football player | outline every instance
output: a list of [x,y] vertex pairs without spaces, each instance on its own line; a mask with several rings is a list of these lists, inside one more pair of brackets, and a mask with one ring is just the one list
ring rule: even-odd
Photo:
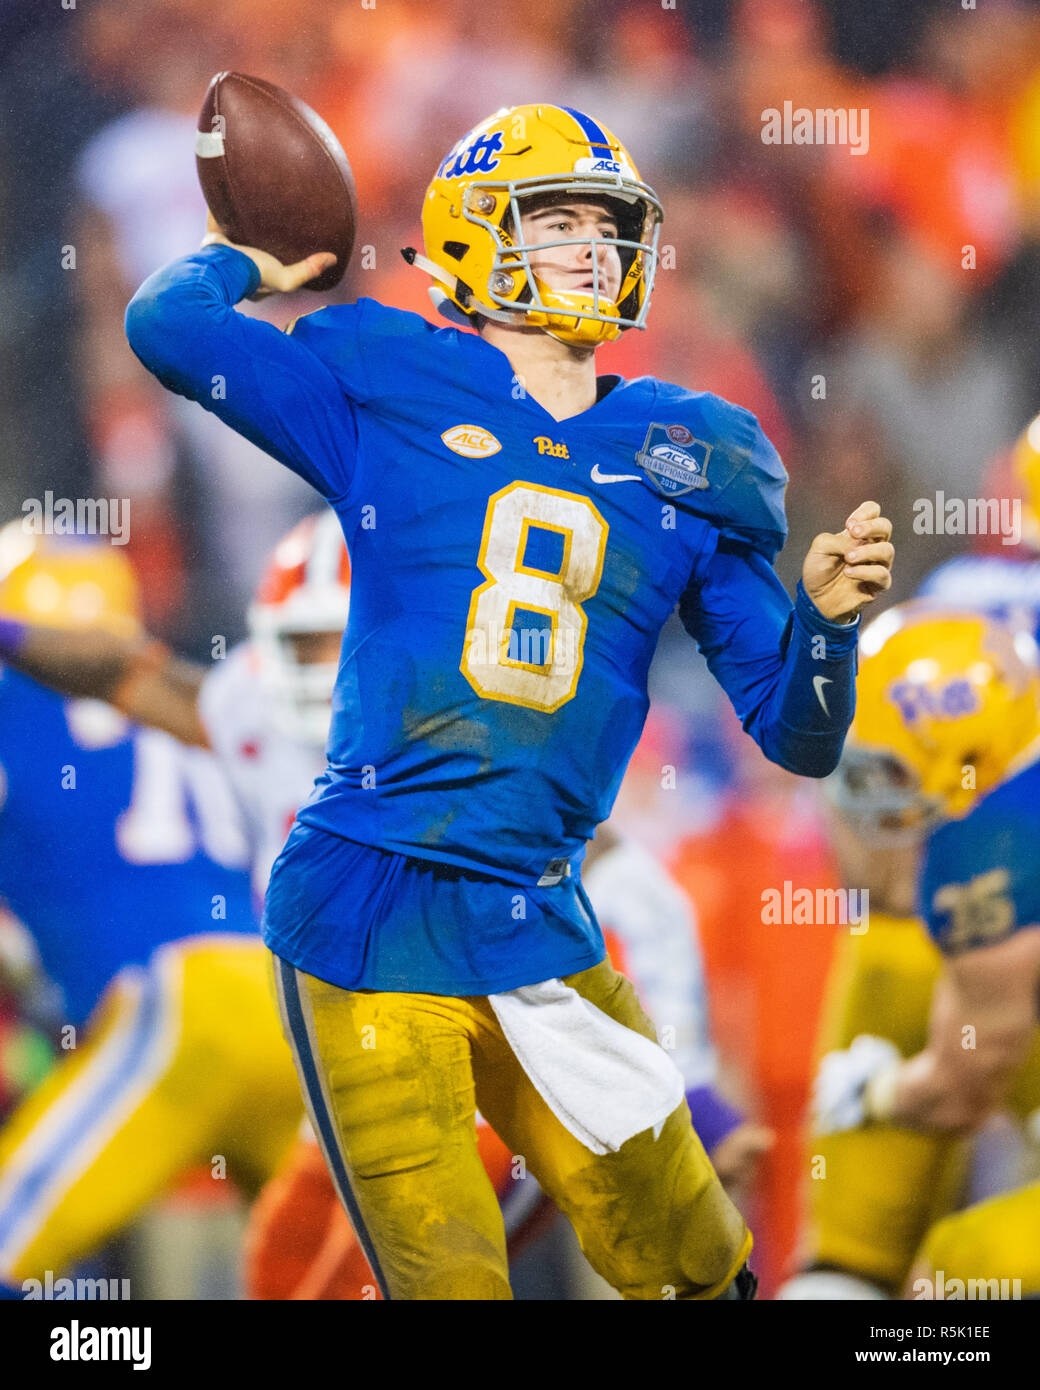
[[[801,1271],[786,1281],[776,1296],[785,1300],[880,1299],[898,1295],[923,1236],[936,1217],[952,1209],[960,1189],[966,1156],[963,1142],[955,1135],[919,1132],[899,1125],[877,1123],[836,1132],[810,1132],[804,1154],[806,1175],[804,1213],[807,1223],[798,1251]],[[927,1042],[930,1003],[941,966],[941,955],[914,911],[914,893],[920,848],[917,832],[881,830],[876,820],[884,804],[876,790],[856,784],[854,805],[829,806],[832,839],[843,881],[869,894],[869,929],[859,934],[841,933],[836,944],[818,1029],[817,1058],[848,1048],[861,1033],[880,1033],[894,1043],[905,1057],[915,1055]]]
[[[918,879],[918,909],[943,958],[926,1037],[910,1058],[893,1040],[865,1033],[823,1059],[816,1087],[816,1130],[824,1136],[886,1125],[937,1137],[969,1136],[999,1107],[1025,1118],[1040,1104],[1040,1049],[1037,1030],[1040,981],[1040,861],[1035,850],[1040,832],[1040,667],[1031,633],[982,615],[914,604],[891,610],[863,633],[859,707],[840,774],[861,802],[868,790],[882,826],[930,827]],[[1039,1293],[1040,1190],[1035,1186],[941,1220],[925,1241],[910,1281],[938,1278],[1019,1279],[1027,1293]]]
[[472,334],[363,300],[300,318],[288,334],[234,312],[244,296],[299,287],[331,263],[325,252],[286,268],[261,249],[233,246],[211,221],[202,249],[155,273],[133,297],[125,319],[131,348],[165,386],[203,405],[313,484],[338,513],[353,561],[352,601],[333,704],[328,764],[271,872],[264,927],[309,1112],[343,1201],[385,1295],[400,1298],[509,1298],[504,1228],[473,1137],[477,1107],[571,1221],[594,1268],[626,1298],[748,1297],[750,1236],[693,1132],[681,1080],[626,980],[611,967],[579,874],[584,845],[608,812],[647,711],[646,672],[661,628],[675,606],[766,756],[799,773],[823,777],[835,766],[852,712],[857,614],[890,584],[890,524],[869,501],[811,544],[793,605],[770,567],[785,535],[782,464],[751,415],[719,399],[646,378],[596,377],[594,348],[647,319],[662,208],[613,134],[573,108],[527,105],[498,113],[464,137],[439,166],[423,204],[425,255],[405,254],[435,279],[440,305]]
[[[234,801],[212,758],[88,698],[61,699],[6,664],[0,673],[0,892],[32,933],[43,969],[62,991],[60,1061],[8,1118],[0,1134],[0,1281],[18,1297],[48,1270],[64,1275],[73,1263],[99,1246],[191,1167],[223,1159],[223,1172],[249,1194],[279,1166],[301,1120],[299,1089],[269,992],[267,954],[259,939],[246,866],[246,845]],[[155,652],[140,635],[132,571],[113,546],[34,539],[16,522],[0,531],[0,641],[13,652],[38,632],[46,646],[125,644],[143,656],[110,691],[116,706],[132,700],[135,683],[155,664]]]
[[[772,1146],[770,1130],[747,1120],[721,1095],[715,1083],[717,1064],[710,1038],[701,958],[688,897],[651,855],[632,840],[619,836],[608,824],[600,827],[586,854],[583,877],[591,904],[602,924],[611,962],[633,981],[642,1003],[682,1073],[694,1127],[727,1190],[746,1190],[758,1158]],[[375,1279],[339,1202],[316,1141],[312,1135],[302,1140],[282,1171],[254,1205],[247,1241],[247,1290],[252,1297],[266,1299],[365,1299],[378,1296]],[[476,1144],[501,1206],[511,1259],[543,1231],[555,1213],[551,1203],[479,1115]]]
[[[927,1041],[930,1002],[941,964],[941,953],[914,912],[923,830],[884,820],[892,790],[848,749],[846,767],[826,784],[833,797],[831,828],[844,879],[867,889],[871,897],[870,931],[839,941],[821,1033],[821,1054],[847,1049],[859,1033],[878,1033],[896,1043],[905,1057],[917,1054]],[[952,1134],[915,1131],[895,1125],[875,1124],[809,1138],[810,1163],[825,1162],[828,1182],[810,1180],[805,1260],[811,1271],[790,1280],[780,1295],[785,1298],[875,1297],[898,1293],[906,1282],[912,1261],[927,1228],[956,1202],[968,1156],[966,1143]],[[942,564],[924,580],[918,594],[931,604],[987,612],[1040,633],[1040,417],[1035,418],[1011,448],[986,467],[987,494],[1012,496],[1020,507],[1021,545],[991,553],[962,555]]]
[[[249,639],[207,670],[172,657],[137,631],[24,628],[12,664],[62,690],[115,699],[133,720],[214,750],[238,797],[249,834],[254,888],[261,898],[271,865],[323,764],[339,641],[349,612],[349,560],[336,515],[328,511],[300,522],[275,548],[248,613]],[[724,1181],[743,1182],[771,1136],[742,1118],[714,1089],[715,1057],[708,1041],[702,974],[687,900],[651,856],[603,827],[590,849],[589,897],[609,927],[612,959],[627,968],[657,1028],[666,1027],[673,1056],[683,1074],[695,1127]],[[255,1297],[363,1297],[373,1278],[347,1224],[331,1211],[338,1200],[313,1136],[308,1134],[254,1210],[248,1248],[247,1283]],[[477,1146],[502,1203],[511,1251],[516,1252],[545,1225],[544,1198],[516,1181],[512,1156],[481,1119]],[[147,679],[132,679],[143,650],[150,652]]]
[[323,749],[328,730],[339,646],[350,605],[350,565],[341,530],[332,511],[306,517],[283,538],[271,555],[247,614],[249,638],[206,667],[179,658],[135,624],[124,627],[90,625],[84,630],[23,621],[0,633],[0,652],[10,667],[59,692],[107,702],[136,724],[168,734],[182,744],[214,752],[239,805],[256,899],[261,902],[270,868],[285,840],[297,810],[325,765]]

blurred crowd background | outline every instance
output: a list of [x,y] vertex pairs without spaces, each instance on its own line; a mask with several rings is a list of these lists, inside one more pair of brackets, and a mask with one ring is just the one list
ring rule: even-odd
[[[152,270],[199,245],[206,213],[195,172],[192,134],[209,79],[222,68],[250,72],[290,89],[320,111],[341,140],[356,173],[361,217],[355,262],[333,299],[365,295],[433,317],[422,275],[404,264],[398,248],[418,244],[421,197],[438,163],[463,132],[498,107],[541,100],[581,107],[619,134],[666,208],[661,243],[672,252],[658,279],[648,327],[603,350],[601,370],[660,377],[720,394],[754,411],[788,465],[791,539],[777,568],[792,589],[810,536],[839,526],[856,502],[876,497],[896,524],[898,600],[969,539],[913,534],[914,499],[980,495],[985,469],[1037,410],[1040,384],[1040,11],[1021,0],[980,0],[976,10],[945,0],[626,0],[372,0],[128,0],[88,0],[69,10],[54,0],[5,0],[0,81],[0,521],[20,514],[26,497],[131,497],[130,555],[141,576],[150,628],[183,652],[207,658],[213,635],[243,636],[245,608],[271,543],[316,503],[310,489],[201,410],[163,391],[129,352],[122,329],[125,303]],[[620,823],[674,866],[698,910],[718,1037],[736,1092],[779,1136],[748,1202],[767,1288],[792,1254],[801,1159],[798,1144],[816,1013],[834,928],[762,926],[759,885],[834,881],[819,792],[769,766],[740,732],[678,623],[665,632],[652,678],[656,706],[619,804]],[[867,109],[870,151],[762,143],[762,112],[784,105]],[[321,302],[306,292],[240,308],[282,325]]]

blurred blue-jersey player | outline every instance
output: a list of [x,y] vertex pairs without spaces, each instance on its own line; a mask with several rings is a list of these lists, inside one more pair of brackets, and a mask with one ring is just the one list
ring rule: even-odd
[[[943,957],[923,1044],[904,1057],[893,1039],[866,1032],[822,1059],[815,1095],[817,1132],[827,1134],[886,1124],[930,1135],[971,1136],[998,1110],[1025,1122],[1040,1106],[1040,656],[1028,628],[984,612],[937,605],[930,601],[890,608],[862,637],[862,704],[853,724],[843,769],[846,804],[860,803],[865,824],[921,836],[916,909]],[[908,1276],[906,1298],[956,1285],[985,1288],[985,1297],[1040,1297],[1040,1183],[1036,1181],[941,1219],[925,1235]]]
[[[249,1191],[268,1179],[294,1137],[303,1106],[267,979],[267,955],[257,933],[245,840],[231,792],[210,753],[141,727],[96,700],[62,698],[8,667],[0,670],[0,895],[32,934],[43,971],[60,990],[61,1059],[0,1129],[0,1285],[31,1298],[49,1272],[60,1279],[190,1168],[224,1154],[228,1175]],[[17,647],[24,620],[71,629],[86,625],[130,633],[136,629],[134,586],[129,566],[108,543],[80,544],[33,540],[17,521],[0,531],[0,633],[5,652]],[[147,679],[160,648],[153,643],[128,681]]]
[[857,611],[890,584],[890,525],[870,501],[812,544],[793,606],[770,566],[785,537],[783,465],[751,414],[720,399],[648,378],[596,377],[594,348],[646,319],[657,256],[660,205],[615,137],[578,110],[527,105],[498,113],[464,137],[438,168],[423,205],[424,252],[404,255],[433,278],[435,302],[460,327],[441,327],[366,299],[303,316],[285,332],[234,311],[241,298],[303,285],[330,262],[322,252],[287,268],[259,249],[232,247],[212,218],[203,247],[146,280],[127,309],[127,337],[141,361],[170,389],[195,400],[313,484],[340,516],[353,567],[352,601],[334,698],[327,766],[273,870],[265,908],[264,936],[275,955],[284,1022],[325,1157],[386,1296],[400,1298],[509,1298],[502,1218],[476,1154],[476,1106],[573,1222],[592,1265],[626,1298],[750,1296],[749,1232],[722,1190],[692,1129],[679,1078],[624,978],[612,970],[579,877],[583,846],[609,810],[647,713],[646,675],[661,628],[676,607],[750,733],[773,761],[817,778],[834,768],[853,709]]

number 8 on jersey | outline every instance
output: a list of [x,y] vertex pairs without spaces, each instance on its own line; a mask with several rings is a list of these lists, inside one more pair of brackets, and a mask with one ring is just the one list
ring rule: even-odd
[[[609,526],[588,497],[517,480],[489,498],[477,564],[486,580],[474,590],[468,616],[465,648],[459,668],[478,696],[551,712],[573,698],[581,671],[587,618],[580,604],[596,593],[601,577]],[[527,558],[533,532],[558,534],[559,563],[554,569],[542,568]]]

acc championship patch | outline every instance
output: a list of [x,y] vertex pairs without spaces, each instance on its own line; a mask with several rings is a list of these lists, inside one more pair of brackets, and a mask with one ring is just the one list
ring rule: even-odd
[[670,498],[710,486],[706,473],[712,446],[704,441],[696,439],[686,426],[680,424],[664,425],[655,423],[650,426],[642,449],[635,454],[636,461],[647,474],[650,482],[662,494]]

